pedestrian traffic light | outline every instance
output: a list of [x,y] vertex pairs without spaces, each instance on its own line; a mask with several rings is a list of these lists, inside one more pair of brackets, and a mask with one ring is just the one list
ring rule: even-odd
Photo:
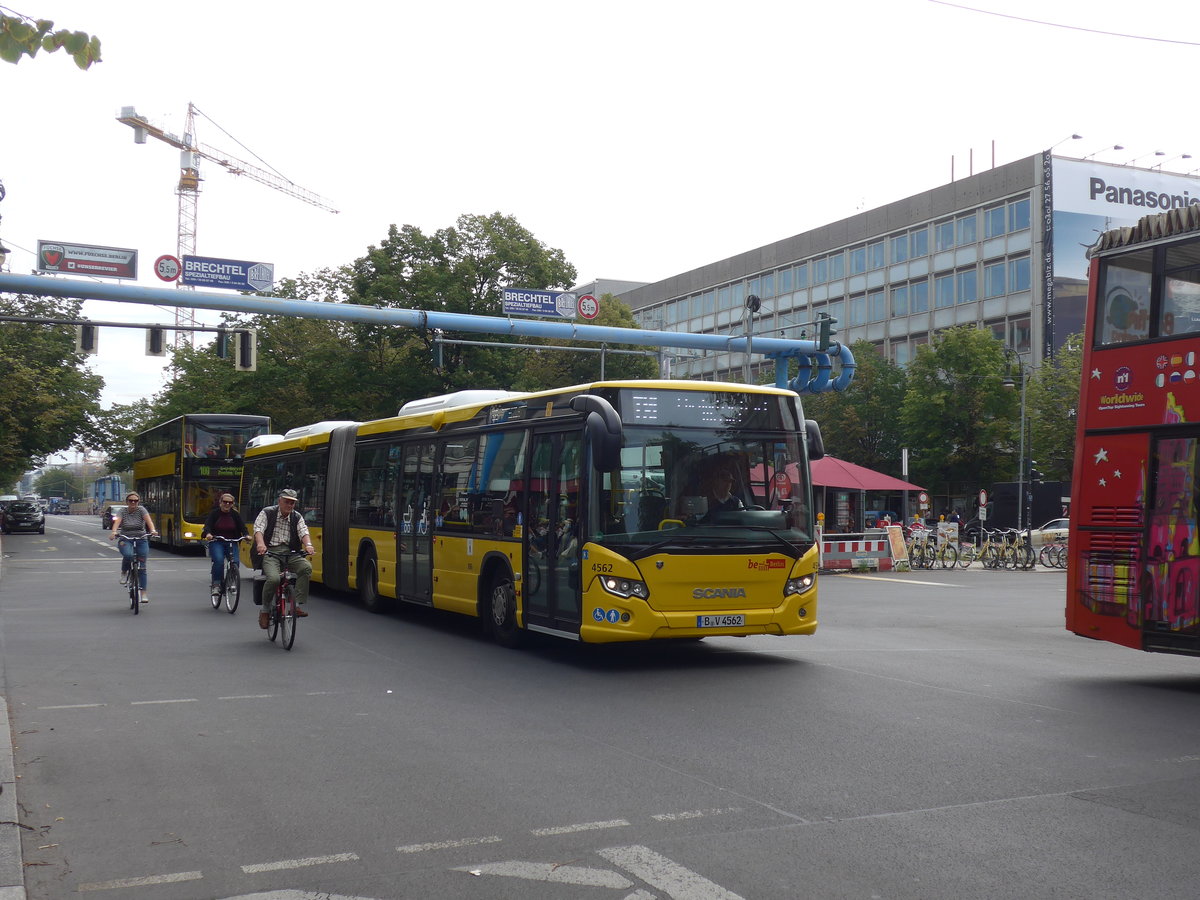
[[817,346],[816,348],[818,352],[823,352],[828,350],[833,346],[832,335],[836,334],[836,330],[833,326],[838,320],[827,313],[822,312],[817,314],[815,323],[818,331]]
[[76,352],[88,355],[95,355],[98,351],[98,334],[96,326],[87,324],[80,324],[76,326],[77,331],[76,338]]
[[165,341],[165,333],[163,328],[152,327],[147,330],[146,339],[146,354],[153,356],[166,356]]
[[1035,460],[1029,459],[1028,482],[1031,484],[1041,483],[1045,475],[1037,467],[1037,463]]
[[237,332],[237,339],[235,345],[235,368],[239,371],[256,371],[256,331],[252,329],[242,329]]

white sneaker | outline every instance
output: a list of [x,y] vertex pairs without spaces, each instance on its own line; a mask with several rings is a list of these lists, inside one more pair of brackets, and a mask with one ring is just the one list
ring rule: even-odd
[[220,596],[221,592],[221,585],[217,583],[211,583],[210,590],[211,596],[216,597]]
[[124,571],[126,572],[122,572],[120,582],[122,586],[128,586],[129,576],[129,571]]
[[149,597],[147,592],[143,591],[142,590],[140,599],[143,604],[149,603]]

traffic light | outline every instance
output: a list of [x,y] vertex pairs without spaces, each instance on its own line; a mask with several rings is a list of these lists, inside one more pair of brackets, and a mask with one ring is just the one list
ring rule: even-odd
[[818,352],[823,352],[829,349],[833,346],[832,335],[836,334],[836,330],[833,326],[838,320],[827,313],[817,313],[816,323],[818,331],[817,346],[816,348]]
[[1038,464],[1035,460],[1031,459],[1030,458],[1028,468],[1028,482],[1031,484],[1041,483],[1045,475],[1037,468]]
[[215,346],[216,356],[221,359],[227,359],[229,355],[229,335],[222,326],[218,331]]
[[96,326],[87,324],[81,324],[76,326],[77,331],[76,338],[76,352],[88,355],[95,355],[98,351],[98,332]]
[[152,327],[147,330],[146,339],[146,354],[152,356],[166,356],[165,341],[165,333],[163,328]]
[[256,331],[252,329],[242,329],[237,332],[237,339],[235,345],[235,368],[239,371],[256,371]]

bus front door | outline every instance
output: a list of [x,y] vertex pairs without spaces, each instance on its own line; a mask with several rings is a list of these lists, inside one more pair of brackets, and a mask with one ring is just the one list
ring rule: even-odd
[[524,528],[525,553],[524,602],[526,624],[562,633],[578,634],[581,620],[579,519],[580,515],[582,439],[576,431],[534,435],[530,478],[525,520],[531,526]]
[[435,448],[431,442],[405,445],[399,488],[399,517],[397,533],[398,594],[407,600],[424,604],[432,604],[432,557],[434,456]]

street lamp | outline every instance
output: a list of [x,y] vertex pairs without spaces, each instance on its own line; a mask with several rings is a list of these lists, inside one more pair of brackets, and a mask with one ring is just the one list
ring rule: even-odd
[[[1019,458],[1018,465],[1018,509],[1017,524],[1018,530],[1023,530],[1026,487],[1025,486],[1025,442],[1026,420],[1026,393],[1028,378],[1028,369],[1017,350],[1007,347],[1003,348],[1006,359],[1016,363],[1021,379]],[[1006,376],[1002,386],[1011,389],[1016,387],[1011,375]]]
[[1126,165],[1133,165],[1142,160],[1152,156],[1159,157],[1166,155],[1165,151],[1158,150],[1134,158],[1123,164]]
[[1086,160],[1094,157],[1103,152],[1112,151],[1117,151],[1125,149],[1123,145],[1117,144],[1103,147],[1083,157],[1082,159]]

